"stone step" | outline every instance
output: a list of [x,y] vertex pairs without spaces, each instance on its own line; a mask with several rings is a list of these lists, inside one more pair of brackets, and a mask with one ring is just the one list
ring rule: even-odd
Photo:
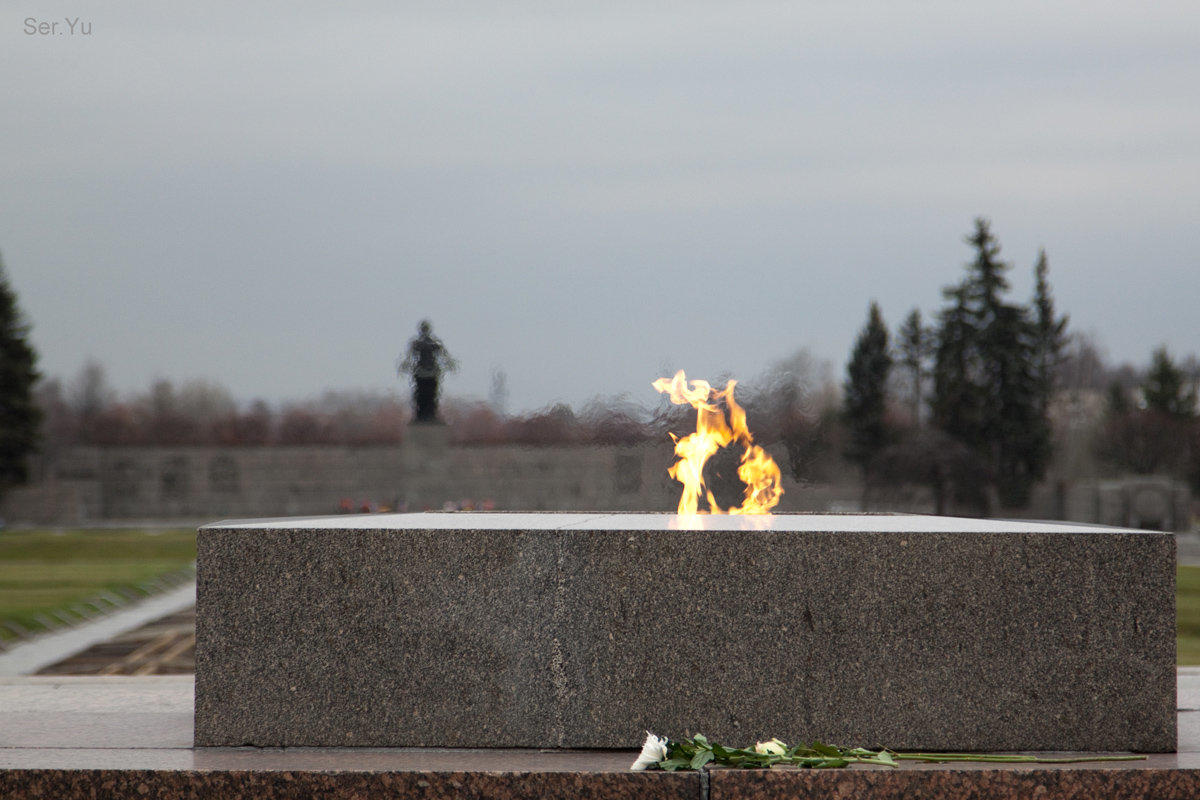
[[[898,768],[855,768],[836,770],[712,771],[702,776],[696,773],[630,773],[635,751],[393,748],[192,748],[193,680],[189,677],[113,677],[21,677],[0,679],[0,796],[8,800],[87,797],[107,798],[221,798],[225,800],[322,797],[331,800],[372,797],[516,799],[529,798],[646,798],[650,800],[736,800],[811,797],[843,798],[950,797],[994,798],[1165,797],[1200,797],[1200,711],[1179,710],[1177,752],[1150,755],[1143,761],[1060,765],[903,765]],[[1200,705],[1200,669],[1180,669],[1177,688],[1181,709]]]

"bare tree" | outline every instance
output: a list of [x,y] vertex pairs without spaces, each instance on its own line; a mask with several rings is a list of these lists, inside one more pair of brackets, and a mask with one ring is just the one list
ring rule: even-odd
[[67,390],[67,403],[76,416],[77,434],[82,442],[96,441],[102,433],[96,428],[100,417],[116,401],[116,394],[108,384],[105,371],[101,364],[90,357],[84,364]]

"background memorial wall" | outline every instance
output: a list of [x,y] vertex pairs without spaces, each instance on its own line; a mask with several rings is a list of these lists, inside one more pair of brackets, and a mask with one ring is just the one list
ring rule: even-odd
[[[373,446],[283,446],[73,447],[59,454],[53,463],[38,463],[33,483],[9,490],[0,502],[0,516],[10,524],[75,525],[126,519],[212,519],[344,513],[348,511],[475,509],[504,510],[673,511],[680,490],[665,470],[674,459],[670,445],[486,446],[448,444],[444,427],[412,427],[402,444]],[[1066,520],[1162,530],[1188,530],[1191,498],[1183,483],[1147,476],[1125,479],[1047,482],[1034,488],[1032,506],[1005,515],[1010,517]],[[862,487],[852,483],[799,483],[785,475],[781,511],[857,511]],[[926,490],[914,489],[877,496],[872,508],[932,514],[934,502]],[[971,509],[949,509],[948,513],[971,513]]]
[[442,428],[411,433],[402,445],[353,447],[324,445],[241,447],[76,447],[60,456],[35,483],[12,490],[4,499],[3,514],[10,522],[83,523],[93,520],[147,518],[206,518],[325,514],[365,510],[419,510],[467,507],[534,510],[571,509],[639,510],[672,510],[678,495],[664,469],[672,460],[670,447],[629,446],[527,447],[515,446],[447,446]]

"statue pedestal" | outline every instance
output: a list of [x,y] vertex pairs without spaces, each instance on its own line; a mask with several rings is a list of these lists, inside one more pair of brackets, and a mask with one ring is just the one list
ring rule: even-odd
[[410,423],[406,429],[401,445],[401,457],[402,475],[399,497],[405,507],[418,512],[422,507],[441,508],[443,502],[457,500],[457,493],[449,491],[451,483],[446,477],[454,470],[447,462],[449,455],[449,428],[442,423]]
[[402,445],[406,450],[416,453],[437,453],[445,450],[449,444],[449,430],[445,423],[410,423],[405,430]]

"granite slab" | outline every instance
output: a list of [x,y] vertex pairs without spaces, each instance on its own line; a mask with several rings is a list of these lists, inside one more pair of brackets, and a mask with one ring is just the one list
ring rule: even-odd
[[388,515],[219,523],[199,531],[195,723],[196,745],[635,748],[647,729],[673,737],[701,731],[724,742],[780,738],[932,750],[1171,750],[1175,747],[1174,539],[1168,534],[1075,525],[883,515],[789,515],[681,518],[671,514],[467,514]]
[[1193,798],[1200,792],[1200,770],[1111,768],[1069,769],[1014,767],[1001,770],[990,764],[987,769],[969,769],[957,764],[953,769],[921,770],[862,770],[849,774],[835,770],[713,770],[710,775],[709,797],[735,800],[795,800],[799,798],[827,798],[831,800],[896,800],[911,798],[927,800],[1014,800],[1064,798],[1102,798],[1106,800],[1143,800],[1147,798]]
[[8,800],[74,798],[186,800],[310,800],[315,797],[334,799],[386,798],[535,800],[697,800],[699,776],[678,774],[543,772],[496,773],[385,772],[335,771],[318,772],[258,771],[83,771],[40,770],[0,774],[0,795]]
[[[1088,798],[1200,797],[1200,722],[1200,711],[1189,711],[1200,694],[1200,669],[1181,668],[1178,675],[1180,704],[1177,753],[1149,755],[1144,761],[1050,765],[926,765],[906,762],[894,770],[857,767],[833,771],[712,771],[702,777],[695,773],[630,773],[634,751],[393,748],[191,748],[192,688],[191,677],[45,677],[0,679],[0,797],[10,800],[33,798],[221,798],[227,800],[324,797],[334,800],[369,797],[470,798],[612,797],[717,800],[796,797],[887,798],[1038,798],[1045,800]],[[140,730],[149,719],[155,736]]]

